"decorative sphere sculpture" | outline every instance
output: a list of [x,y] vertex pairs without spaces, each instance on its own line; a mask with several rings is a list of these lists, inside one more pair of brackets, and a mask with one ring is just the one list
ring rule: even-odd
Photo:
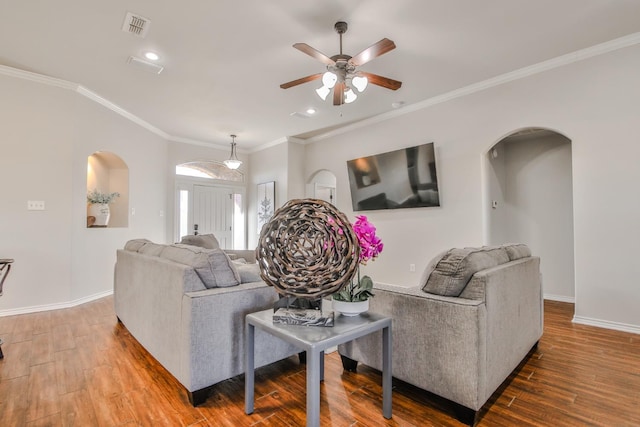
[[267,284],[273,286],[282,296],[309,299],[318,299],[337,292],[351,280],[358,267],[360,251],[358,240],[349,221],[344,214],[327,202],[316,199],[293,199],[275,211],[270,221],[263,226],[256,251],[256,256],[260,269],[260,275]]

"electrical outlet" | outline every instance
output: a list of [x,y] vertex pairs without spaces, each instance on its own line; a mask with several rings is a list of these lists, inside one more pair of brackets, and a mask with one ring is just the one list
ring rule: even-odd
[[35,201],[29,200],[27,203],[27,209],[30,210],[45,210],[45,202],[43,201]]
[[416,271],[416,267],[415,264],[410,264],[409,266],[409,270],[410,272],[414,272]]

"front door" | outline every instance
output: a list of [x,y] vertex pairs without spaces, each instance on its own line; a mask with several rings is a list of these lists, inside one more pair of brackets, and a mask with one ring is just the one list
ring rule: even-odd
[[229,249],[233,247],[233,217],[234,209],[232,192],[228,189],[210,186],[194,185],[193,214],[193,231],[197,228],[197,234],[214,234],[220,244],[221,248]]

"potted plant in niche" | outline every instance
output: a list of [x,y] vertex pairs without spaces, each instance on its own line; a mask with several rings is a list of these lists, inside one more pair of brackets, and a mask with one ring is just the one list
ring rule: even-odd
[[88,210],[88,217],[94,217],[95,221],[88,226],[99,227],[106,227],[108,224],[110,216],[110,212],[109,203],[111,203],[121,195],[117,192],[109,193],[104,193],[100,192],[96,189],[95,189],[87,194]]
[[357,272],[347,285],[338,292],[332,295],[332,305],[334,310],[339,312],[346,316],[354,316],[359,314],[368,310],[369,306],[369,298],[374,296],[372,291],[373,287],[373,280],[367,275],[361,277],[360,270],[360,265],[366,265],[369,260],[374,261],[383,249],[383,244],[380,238],[376,237],[376,228],[368,220],[366,216],[356,216],[356,220],[352,227],[358,239],[360,250],[359,264],[357,270]]

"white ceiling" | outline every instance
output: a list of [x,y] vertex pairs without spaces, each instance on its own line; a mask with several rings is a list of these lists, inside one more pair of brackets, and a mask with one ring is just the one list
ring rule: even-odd
[[[392,110],[392,102],[414,104],[515,70],[640,31],[640,0],[337,0],[315,1],[287,0],[193,0],[171,1],[149,0],[94,0],[20,1],[0,0],[0,64],[78,83],[175,138],[228,146],[230,133],[237,134],[238,147],[244,151],[288,137],[306,137]],[[402,81],[404,86],[396,92],[370,85],[355,103],[338,107],[319,99],[313,90],[321,85],[318,81],[283,90],[279,84],[325,70],[323,64],[291,47],[295,42],[304,42],[330,56],[339,52],[339,39],[332,26],[339,20],[347,21],[350,30],[343,36],[343,53],[354,55],[384,37],[392,39],[398,48],[364,65],[361,69]],[[126,63],[129,56],[141,56],[146,49],[158,52],[164,71],[157,76]],[[146,39],[121,31],[126,12],[138,13],[152,21]],[[294,117],[290,113],[303,112],[310,106],[319,110],[313,118]]]

